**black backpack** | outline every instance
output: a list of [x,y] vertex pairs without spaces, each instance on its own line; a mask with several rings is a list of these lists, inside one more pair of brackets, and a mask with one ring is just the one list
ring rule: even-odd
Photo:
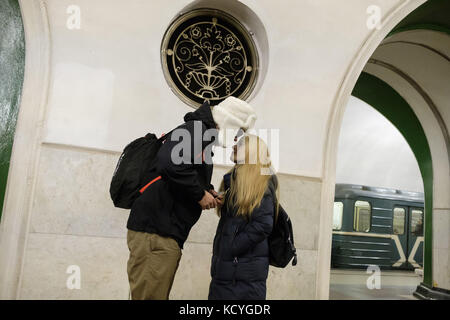
[[114,172],[110,186],[110,195],[115,207],[127,209],[131,208],[136,198],[141,194],[140,190],[147,182],[156,166],[156,155],[167,135],[158,139],[154,133],[149,133],[144,137],[138,138],[127,145],[124,149],[119,159]]
[[[297,263],[296,249],[294,245],[294,238],[291,220],[286,212],[278,202],[278,216],[274,220],[273,230],[272,231],[268,238],[269,246],[269,261],[270,265],[281,268],[286,267],[293,258],[292,264],[294,267]],[[275,186],[270,188],[274,199],[276,199],[275,192],[276,185],[278,183],[276,177],[272,181]]]

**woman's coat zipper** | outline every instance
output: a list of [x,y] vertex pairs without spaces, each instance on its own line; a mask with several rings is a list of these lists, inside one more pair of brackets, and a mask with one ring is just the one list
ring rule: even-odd
[[[236,285],[236,275],[238,263],[238,258],[239,257],[235,256],[233,262],[233,267],[234,267],[232,283],[234,285]],[[238,227],[237,225],[233,236],[232,243],[232,245],[238,232]]]

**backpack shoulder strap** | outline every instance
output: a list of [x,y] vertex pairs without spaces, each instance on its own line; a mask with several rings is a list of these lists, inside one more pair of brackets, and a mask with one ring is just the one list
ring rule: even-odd
[[278,180],[276,176],[277,175],[272,175],[268,182],[268,188],[271,194],[274,201],[274,225],[275,225],[277,221],[277,217],[279,214],[277,215],[277,208],[278,210],[278,214],[281,206],[279,202],[279,199],[277,199],[276,190],[278,186]]
[[163,133],[161,136],[161,137],[158,138],[158,141],[163,141],[176,129],[172,129],[171,131],[167,133]]

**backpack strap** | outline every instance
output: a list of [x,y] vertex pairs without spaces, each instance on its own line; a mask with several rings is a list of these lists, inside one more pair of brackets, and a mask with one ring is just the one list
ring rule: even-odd
[[282,207],[281,204],[279,207],[281,212],[282,211],[285,212],[285,213],[289,220],[288,226],[290,238],[291,241],[290,242],[291,248],[293,252],[294,256],[293,259],[292,264],[294,267],[297,263],[297,255],[295,246],[294,241],[294,235],[292,227],[292,221],[291,223],[290,218]]
[[162,134],[160,138],[158,138],[158,141],[164,141],[167,137],[168,136],[176,129],[174,129],[172,130],[166,134],[164,133]]
[[278,216],[277,213],[278,211],[279,213],[281,205],[280,207],[279,199],[277,199],[276,190],[278,186],[278,180],[276,176],[277,175],[272,175],[268,182],[268,187],[274,200],[274,225],[276,224]]

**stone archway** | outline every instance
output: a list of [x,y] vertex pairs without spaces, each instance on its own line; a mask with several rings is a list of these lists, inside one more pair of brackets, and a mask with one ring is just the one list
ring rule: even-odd
[[[421,297],[432,296],[439,297],[440,293],[432,292],[436,286],[438,292],[442,289],[449,290],[450,286],[448,276],[448,241],[450,197],[448,193],[450,186],[450,146],[448,130],[450,119],[445,101],[449,96],[443,85],[450,74],[450,53],[448,49],[449,34],[448,27],[441,24],[420,24],[421,15],[431,21],[430,17],[442,20],[439,13],[445,11],[438,6],[446,5],[442,2],[430,1],[424,4],[420,0],[407,4],[395,12],[390,21],[399,23],[386,39],[378,44],[373,41],[368,41],[366,50],[361,52],[360,60],[356,62],[348,74],[337,100],[336,108],[331,119],[324,166],[324,182],[323,197],[329,197],[329,193],[335,195],[330,184],[334,180],[335,168],[333,163],[336,149],[335,145],[343,112],[346,90],[357,82],[354,77],[359,76],[362,58],[367,59],[366,54],[372,50],[371,57],[365,61],[364,73],[381,80],[407,102],[420,123],[425,149],[429,150],[427,154],[422,147],[416,150],[416,157],[421,166],[425,192],[425,232],[424,281],[415,293]],[[386,25],[378,33],[384,37],[390,26]],[[391,122],[401,123],[402,119],[395,119],[396,115],[390,114]],[[329,217],[326,213],[323,217],[325,222]],[[322,201],[324,211],[328,205]],[[325,230],[321,220],[321,231]],[[323,252],[318,255],[324,260]],[[324,242],[322,249],[326,248]]]
[[[24,248],[26,241],[28,224],[34,189],[34,177],[37,171],[36,161],[39,157],[39,148],[37,143],[42,135],[42,120],[45,115],[45,107],[47,98],[49,78],[50,42],[49,25],[46,5],[44,0],[34,1],[19,1],[20,8],[25,36],[25,70],[20,107],[17,119],[17,124],[8,177],[8,185],[5,195],[5,202],[1,224],[0,239],[2,246],[0,253],[0,298],[5,299],[13,299],[17,297]],[[27,73],[27,69],[34,71]]]
[[390,13],[386,17],[380,29],[373,32],[360,50],[350,66],[334,101],[334,106],[328,120],[328,130],[325,145],[323,167],[323,180],[321,200],[320,227],[319,231],[320,235],[319,240],[317,270],[317,289],[316,298],[321,299],[328,299],[329,295],[330,267],[333,203],[334,199],[336,170],[336,163],[339,134],[343,117],[348,100],[360,74],[373,53],[393,28],[414,10],[425,2],[421,0],[404,2]]

